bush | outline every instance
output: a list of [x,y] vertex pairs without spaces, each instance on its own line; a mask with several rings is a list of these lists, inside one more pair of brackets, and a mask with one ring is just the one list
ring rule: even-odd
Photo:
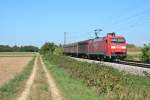
[[59,47],[55,49],[53,54],[56,55],[63,55],[63,48]]
[[56,45],[56,44],[48,42],[47,42],[41,47],[40,52],[40,53],[46,56],[57,55],[58,56],[59,55],[63,55],[63,49],[61,45],[59,46]]
[[142,61],[146,62],[150,62],[150,43],[148,44],[144,44],[144,47],[142,49]]
[[56,44],[48,42],[47,42],[41,47],[40,52],[40,53],[45,55],[46,54],[53,54],[53,53],[58,46]]

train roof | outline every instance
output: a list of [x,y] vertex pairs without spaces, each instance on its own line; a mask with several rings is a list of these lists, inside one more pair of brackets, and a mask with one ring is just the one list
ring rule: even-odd
[[107,36],[94,38],[92,39],[85,40],[73,43],[70,43],[63,46],[69,46],[76,45],[81,43],[85,43],[92,40],[101,40],[108,37],[113,38],[125,38],[122,36],[117,36],[113,33],[108,33]]

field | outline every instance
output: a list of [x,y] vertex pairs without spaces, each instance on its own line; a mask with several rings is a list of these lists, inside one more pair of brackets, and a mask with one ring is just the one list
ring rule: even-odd
[[127,57],[126,59],[131,60],[140,61],[141,59],[141,57],[142,53],[140,48],[128,48]]
[[30,60],[31,62],[32,57],[0,57],[0,85],[1,85],[7,82],[20,72],[21,72],[23,68],[27,65]]
[[28,64],[28,62],[32,60],[33,56],[32,58],[33,53],[21,53],[13,52],[15,53],[6,52],[4,53],[0,53],[0,85],[2,85],[7,82],[14,77],[20,72],[22,71],[24,67]]
[[0,57],[32,57],[37,53],[32,52],[0,52]]
[[54,80],[50,74],[47,70],[40,56],[40,54],[36,53],[23,53],[15,52],[13,53],[7,52],[5,53],[1,53],[0,60],[0,100],[52,100],[62,100],[63,96],[61,95],[59,90],[56,85]]

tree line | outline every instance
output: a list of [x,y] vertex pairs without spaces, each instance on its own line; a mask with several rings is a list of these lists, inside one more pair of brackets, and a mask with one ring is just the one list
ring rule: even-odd
[[17,45],[13,46],[5,45],[0,45],[0,52],[38,52],[39,50],[39,48],[35,46],[30,45],[26,46],[15,46]]

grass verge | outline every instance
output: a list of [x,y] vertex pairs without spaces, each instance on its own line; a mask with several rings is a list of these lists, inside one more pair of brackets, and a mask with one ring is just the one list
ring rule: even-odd
[[141,61],[142,52],[138,51],[140,52],[128,52],[127,54],[127,58],[126,59],[128,60]]
[[[67,57],[61,56],[46,56],[48,57],[44,57],[53,64],[59,66],[58,70],[60,69],[65,71],[70,77],[76,80],[80,80],[86,84],[90,89],[95,91],[99,97],[105,97],[102,99],[113,100],[149,100],[150,98],[149,92],[150,90],[150,79],[140,76],[133,75],[127,74],[123,72],[119,72],[118,70],[114,69],[111,67],[99,64],[92,64],[85,62],[81,62],[71,59]],[[64,76],[59,75],[59,72],[55,75],[57,78],[57,74],[60,78],[60,80],[65,80]],[[62,84],[62,86],[65,85],[69,88],[72,86],[68,85]],[[51,67],[51,68],[52,72],[56,70],[52,70],[53,69],[55,69],[55,67]],[[69,91],[72,93],[76,90],[74,89]],[[78,100],[82,100],[81,98]],[[46,65],[50,66],[49,64]],[[87,99],[82,99],[85,100]]]
[[45,63],[48,69],[52,74],[56,80],[58,84],[61,88],[66,99],[64,100],[104,100],[98,96],[97,97],[95,93],[94,95],[94,92],[89,89],[81,80],[72,78],[69,74],[65,72],[66,71],[60,68],[56,65],[53,64],[49,61],[44,59],[44,63]]
[[21,90],[22,92],[23,87],[25,84],[25,82],[28,78],[33,68],[35,57],[27,64],[27,65],[23,70],[22,72],[17,75],[12,79],[5,84],[0,87],[0,100],[15,100],[15,98],[20,92]]

